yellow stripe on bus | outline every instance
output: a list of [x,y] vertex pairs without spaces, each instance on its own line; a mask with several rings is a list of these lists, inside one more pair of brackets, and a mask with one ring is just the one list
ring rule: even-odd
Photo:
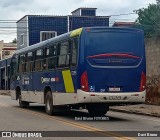
[[78,28],[80,29],[73,30],[70,35],[70,37],[79,36],[80,36],[83,29],[84,28]]
[[66,92],[70,93],[74,93],[74,87],[71,74],[70,70],[64,70],[66,71],[62,71],[63,78]]

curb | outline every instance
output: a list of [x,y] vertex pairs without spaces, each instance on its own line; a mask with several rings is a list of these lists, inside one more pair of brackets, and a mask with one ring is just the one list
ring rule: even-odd
[[123,113],[134,114],[148,116],[156,117],[160,118],[160,115],[158,114],[145,113],[133,111],[129,111],[121,109],[116,109],[110,108],[109,111],[122,112]]
[[0,95],[9,96],[11,95],[8,93],[0,93]]

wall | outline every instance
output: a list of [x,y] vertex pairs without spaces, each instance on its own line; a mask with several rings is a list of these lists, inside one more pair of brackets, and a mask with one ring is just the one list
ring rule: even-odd
[[[53,16],[29,15],[22,18],[22,19],[17,22],[17,48],[20,49],[40,42],[40,31],[56,31],[58,36],[67,32],[68,32],[68,28],[70,32],[71,31],[75,29],[83,27],[102,26],[109,26],[109,17],[105,16],[72,16],[74,15],[68,16]],[[20,34],[24,34],[24,45],[20,45],[21,40],[20,36],[22,35]]]
[[15,43],[4,43],[2,39],[0,42],[0,60],[8,58],[12,56],[17,48],[17,44]]
[[147,95],[146,102],[147,104],[151,104],[160,105],[160,37],[156,37],[152,38],[146,39],[146,53],[147,69]]
[[58,36],[59,35],[60,35],[67,32],[67,16],[30,16],[32,15],[28,16],[29,28],[29,46],[40,42],[40,31],[56,31]]
[[[21,20],[20,19],[17,23],[17,48],[23,48],[27,46],[28,46],[28,16],[23,17]],[[24,35],[24,44],[22,45],[20,44],[21,40],[20,42],[21,38],[20,40],[21,35]]]
[[2,58],[2,50],[4,46],[3,40],[1,40],[0,43],[0,61]]
[[81,12],[81,16],[96,16],[96,10],[94,9],[82,9]]
[[71,31],[78,28],[82,27],[86,27],[101,26],[107,26],[108,28],[109,24],[109,17],[96,16],[94,17],[78,16],[80,17],[74,16],[70,16],[69,19],[69,24],[70,22],[69,29]]
[[15,43],[4,43],[4,46],[2,50],[2,59],[6,59],[12,57],[15,52],[17,48],[17,44]]
[[76,16],[80,16],[81,15],[80,10],[80,9],[77,10],[72,12],[72,15]]

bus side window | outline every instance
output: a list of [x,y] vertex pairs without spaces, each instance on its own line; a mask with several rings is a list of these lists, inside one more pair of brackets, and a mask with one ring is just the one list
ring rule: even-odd
[[17,73],[17,57],[15,56],[16,57],[12,57],[10,69],[10,76],[12,77],[16,75]]
[[38,49],[37,51],[36,49],[35,60],[35,71],[38,71],[43,70],[43,49]]
[[18,63],[17,68],[17,73],[19,73],[20,65],[18,64],[20,64],[19,60],[20,62],[20,57],[21,56],[17,55],[17,65]]
[[26,69],[25,64],[25,54],[21,54],[19,57],[19,73],[24,73],[25,71],[25,67]]
[[45,61],[46,63],[45,64],[45,68],[43,68],[47,70],[50,69],[54,69],[55,68],[56,60],[56,45],[51,45],[50,47],[45,49],[45,59],[46,57]]
[[72,53],[71,57],[72,55],[71,62],[71,66],[75,67],[77,64],[77,58],[78,44],[78,38],[73,38],[71,41],[72,51]]
[[30,52],[26,54],[26,72],[30,72],[33,71],[33,63],[34,65],[33,60],[33,52]]
[[60,47],[59,50],[59,54],[57,55],[60,55],[56,58],[58,58],[58,68],[69,67],[70,63],[70,51],[71,53],[70,49],[71,50],[69,45],[69,41],[64,41],[66,42],[61,43],[59,47]]

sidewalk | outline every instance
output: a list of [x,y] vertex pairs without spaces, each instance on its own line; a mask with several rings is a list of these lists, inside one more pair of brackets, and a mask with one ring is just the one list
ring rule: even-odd
[[136,114],[149,116],[160,117],[160,106],[153,105],[139,104],[141,105],[137,105],[121,106],[116,106],[110,107],[110,111],[122,112],[127,113]]
[[9,90],[0,90],[0,95],[5,95],[10,96]]

